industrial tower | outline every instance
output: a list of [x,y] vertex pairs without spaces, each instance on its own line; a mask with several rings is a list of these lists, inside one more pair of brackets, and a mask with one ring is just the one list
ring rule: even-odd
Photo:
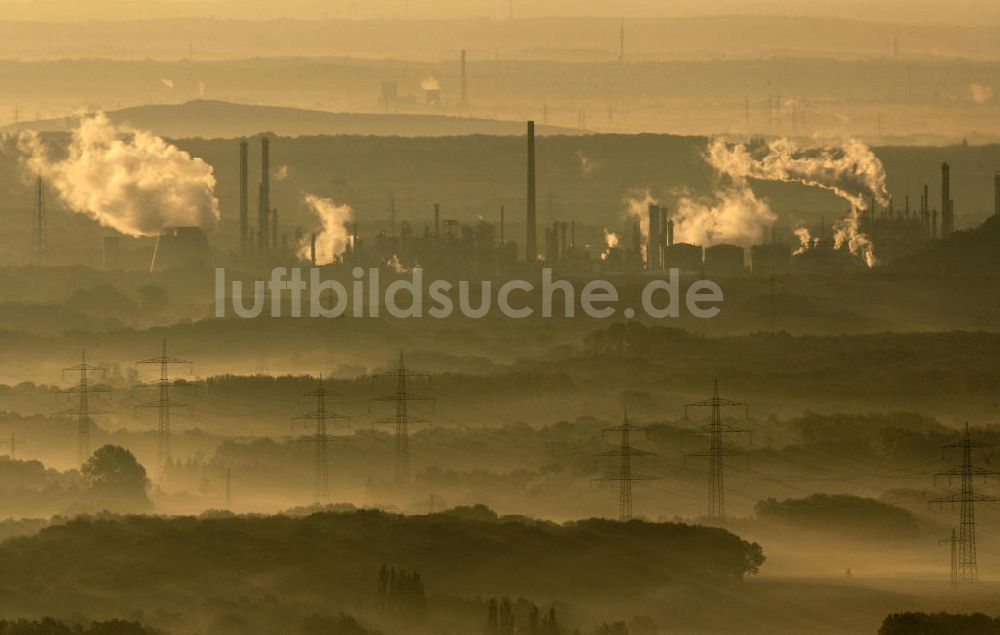
[[248,143],[246,139],[241,139],[238,146],[237,171],[238,215],[240,233],[240,255],[245,258],[249,257],[250,241],[248,194]]
[[639,474],[633,471],[633,457],[640,459],[655,454],[650,452],[633,447],[631,435],[638,432],[646,433],[646,429],[632,425],[626,408],[621,426],[603,429],[603,434],[615,433],[620,435],[620,443],[617,448],[597,454],[601,457],[610,457],[617,458],[617,470],[608,476],[598,479],[604,481],[616,481],[619,485],[619,522],[626,522],[632,519],[633,498],[632,493],[632,481],[652,480],[656,477]]
[[314,434],[303,439],[314,444],[314,497],[316,502],[321,503],[329,500],[328,436],[328,423],[345,417],[327,409],[327,398],[335,395],[326,389],[322,377],[319,377],[317,389],[303,394],[303,396],[315,398],[316,402],[315,410],[295,417],[293,421],[303,421],[314,422],[315,426]]
[[932,500],[931,503],[946,504],[960,503],[960,519],[958,537],[958,563],[957,579],[963,581],[978,581],[978,570],[976,550],[975,502],[999,502],[1000,498],[974,493],[973,477],[980,476],[1000,475],[1000,472],[973,465],[973,453],[975,449],[987,448],[991,446],[971,440],[968,423],[966,423],[964,435],[961,441],[943,446],[943,450],[960,449],[962,454],[962,464],[945,472],[935,474],[935,480],[939,477],[947,477],[950,483],[953,477],[961,477],[961,487],[958,493]]
[[958,585],[958,538],[955,530],[953,527],[950,537],[938,541],[939,545],[944,544],[948,544],[950,548],[950,586],[952,590],[956,590]]
[[158,380],[141,384],[136,387],[143,388],[158,388],[158,398],[137,407],[158,408],[157,467],[161,476],[172,458],[171,453],[171,440],[170,417],[171,409],[187,405],[171,400],[169,390],[172,385],[169,375],[170,367],[175,365],[188,366],[189,372],[193,372],[193,362],[168,356],[166,340],[164,337],[160,356],[136,362],[137,366],[144,365],[159,366],[160,376]]
[[411,378],[423,377],[430,378],[430,374],[415,372],[406,368],[403,351],[400,351],[398,368],[376,376],[396,379],[396,390],[395,394],[373,398],[369,402],[393,402],[395,406],[395,416],[379,421],[383,423],[394,423],[395,429],[394,478],[396,483],[400,484],[408,482],[410,477],[409,438],[409,425],[415,423],[425,423],[426,419],[416,419],[409,412],[409,402],[433,402],[433,398],[408,392],[407,380]]
[[37,176],[34,197],[33,232],[33,236],[35,244],[36,258],[36,264],[40,266],[44,263],[44,253],[47,242],[47,227],[45,215],[44,196],[44,183],[42,177]]
[[725,518],[725,498],[724,459],[728,456],[735,456],[742,453],[726,448],[722,435],[727,434],[748,432],[748,430],[727,425],[722,423],[722,409],[726,407],[743,407],[748,418],[748,404],[719,397],[718,382],[717,378],[714,382],[713,396],[709,399],[685,405],[685,419],[687,419],[689,408],[706,407],[711,408],[711,417],[709,425],[690,431],[699,434],[706,434],[709,438],[709,448],[707,452],[691,453],[686,456],[693,457],[708,457],[709,464],[708,516],[720,519]]
[[99,411],[91,408],[91,396],[95,394],[110,393],[110,388],[90,385],[90,375],[97,374],[103,376],[105,372],[103,368],[88,364],[85,349],[82,353],[80,364],[63,369],[63,373],[71,372],[79,374],[79,382],[76,386],[59,391],[64,394],[78,394],[78,402],[77,409],[66,412],[63,414],[74,415],[78,418],[77,453],[77,461],[78,467],[82,467],[91,456],[90,429],[91,417],[96,414],[106,414],[106,411]]
[[270,165],[269,138],[261,135],[260,144],[260,179],[258,191],[258,210],[257,245],[259,253],[262,258],[267,258],[270,243],[270,212],[271,208],[270,197]]
[[535,121],[527,121],[527,182],[526,205],[526,262],[531,264],[536,262],[538,255],[536,239],[537,224],[536,219],[536,193],[535,144]]

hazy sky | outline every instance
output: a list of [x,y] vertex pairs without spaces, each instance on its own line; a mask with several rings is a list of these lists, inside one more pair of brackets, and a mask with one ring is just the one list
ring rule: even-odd
[[819,16],[901,23],[929,23],[980,26],[1000,24],[1000,4],[992,0],[955,0],[947,3],[930,0],[844,0],[837,3],[813,0],[622,0],[615,2],[603,0],[287,0],[280,2],[253,0],[16,0],[0,2],[0,19],[31,19],[54,20],[157,18],[170,17],[216,17],[229,19],[406,18],[508,18],[512,13],[517,18],[552,16],[592,16],[613,17],[719,15],[764,15]]

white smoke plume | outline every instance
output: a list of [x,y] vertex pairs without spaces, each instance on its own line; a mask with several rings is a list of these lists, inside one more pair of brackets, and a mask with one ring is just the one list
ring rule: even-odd
[[276,169],[274,175],[277,181],[284,181],[288,179],[290,175],[290,170],[288,165],[283,164]]
[[635,219],[639,221],[640,232],[643,238],[641,249],[643,259],[646,259],[646,249],[650,231],[648,207],[659,202],[653,197],[649,188],[636,188],[630,190],[625,199],[626,207],[626,218]]
[[440,84],[436,78],[432,76],[429,76],[421,81],[421,86],[422,90],[427,91],[433,91],[440,90]]
[[977,104],[984,104],[992,100],[994,95],[993,90],[990,86],[978,83],[974,83],[969,86],[970,95],[973,102]]
[[814,242],[807,227],[800,226],[793,230],[794,235],[800,240],[800,247],[794,253],[798,256],[814,246]]
[[172,79],[164,78],[160,80],[163,85],[172,90],[174,89],[175,85]]
[[601,169],[601,162],[590,159],[582,150],[578,150],[576,154],[579,164],[581,173],[584,177],[589,178],[595,175]]
[[766,202],[757,198],[744,177],[733,177],[731,184],[717,190],[711,199],[693,199],[685,196],[678,199],[677,207],[672,216],[674,223],[674,241],[705,246],[717,244],[732,244],[747,247],[760,243],[766,238],[768,230],[777,218]]
[[[321,265],[334,262],[346,249],[350,240],[350,236],[346,224],[353,217],[353,209],[347,205],[339,205],[328,198],[321,197],[311,194],[307,194],[304,199],[313,212],[319,217],[321,227],[316,236],[316,263]],[[309,260],[311,253],[311,237],[307,235],[299,242],[298,256],[304,260]]]
[[604,237],[606,248],[600,255],[600,259],[603,261],[607,261],[610,256],[611,250],[617,248],[620,244],[620,238],[619,234],[604,227]]
[[867,209],[866,197],[870,196],[883,205],[888,203],[885,172],[882,163],[864,143],[853,139],[834,146],[800,149],[789,139],[777,139],[761,149],[750,150],[740,143],[730,148],[721,140],[715,140],[709,145],[708,161],[718,172],[731,176],[734,180],[751,178],[759,180],[794,182],[829,190],[850,203],[852,212],[834,224],[835,248],[847,247],[851,253],[862,257],[870,267],[875,265],[874,249],[870,239],[859,230],[859,214]]
[[102,225],[130,236],[156,236],[166,227],[197,226],[210,231],[219,220],[219,204],[213,192],[216,182],[210,165],[151,133],[111,122],[104,113],[83,117],[73,133],[65,156],[54,158],[37,133],[30,131],[23,132],[18,139],[21,161],[31,172],[44,178],[70,210],[90,216]]
[[206,86],[204,82],[200,80],[197,84],[198,91],[199,97],[203,98],[205,95],[206,90]]

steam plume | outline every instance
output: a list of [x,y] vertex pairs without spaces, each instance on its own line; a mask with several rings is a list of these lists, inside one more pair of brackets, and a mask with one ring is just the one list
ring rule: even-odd
[[211,166],[151,133],[112,123],[103,112],[83,118],[72,135],[65,158],[53,158],[37,133],[28,130],[17,138],[22,162],[32,172],[46,179],[70,210],[90,216],[102,225],[131,236],[154,236],[170,226],[195,226],[211,230],[219,219],[219,205],[214,195],[215,179]]
[[838,145],[818,148],[800,149],[789,139],[778,139],[759,150],[752,151],[742,144],[730,148],[720,139],[710,143],[707,160],[718,172],[731,176],[734,180],[751,178],[760,180],[794,182],[829,190],[851,204],[850,214],[834,224],[835,248],[847,247],[851,253],[862,257],[871,268],[875,262],[874,250],[870,239],[859,230],[859,214],[868,208],[864,197],[871,196],[881,204],[887,204],[886,176],[882,163],[864,143],[852,139]]
[[[345,223],[353,216],[353,209],[347,205],[338,205],[329,199],[311,194],[307,194],[304,199],[314,213],[320,218],[321,230],[316,237],[316,264],[327,264],[335,261],[337,257],[345,251],[350,239]],[[299,242],[298,256],[304,260],[310,259],[311,240],[309,237],[305,237]]]
[[767,230],[777,218],[766,202],[757,198],[744,177],[734,176],[730,185],[718,189],[711,199],[696,200],[688,197],[679,197],[674,215],[674,237],[676,241],[705,246],[716,244],[732,244],[748,247],[761,242],[767,236]]
[[649,188],[637,188],[630,191],[625,200],[627,207],[626,215],[639,221],[640,232],[643,238],[641,249],[644,260],[646,256],[646,247],[649,236],[649,215],[648,210],[650,205],[659,202],[652,195]]

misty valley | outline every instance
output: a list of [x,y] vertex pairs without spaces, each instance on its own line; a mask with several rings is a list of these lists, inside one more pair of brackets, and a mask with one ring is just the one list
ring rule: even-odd
[[150,0],[0,0],[0,218],[0,635],[995,635],[1000,633],[1000,267],[1000,10],[975,0],[820,3],[783,0],[676,2],[381,0],[362,3]]

